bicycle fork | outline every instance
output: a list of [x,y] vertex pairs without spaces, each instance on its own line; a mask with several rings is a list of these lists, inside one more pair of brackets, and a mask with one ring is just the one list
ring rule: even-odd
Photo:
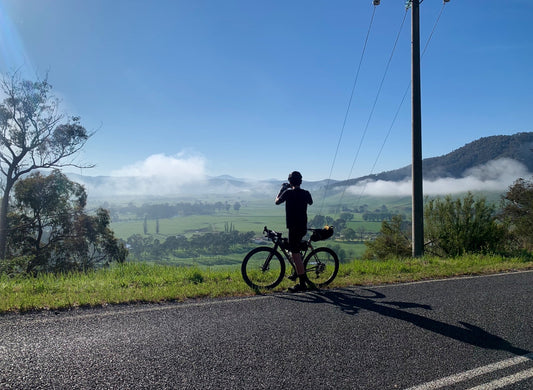
[[261,271],[264,272],[268,271],[269,269],[270,262],[273,256],[274,256],[272,252],[267,256],[267,257],[265,261],[261,267]]
[[277,243],[274,247],[272,252],[270,252],[265,261],[261,267],[261,271],[264,272],[268,271],[269,270],[269,266],[271,261],[274,256],[274,254],[277,250],[278,246]]

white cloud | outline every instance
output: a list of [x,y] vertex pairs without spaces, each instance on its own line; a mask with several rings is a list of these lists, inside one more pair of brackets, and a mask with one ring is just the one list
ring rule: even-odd
[[159,154],[151,155],[146,159],[112,172],[110,177],[105,177],[95,182],[84,182],[85,186],[89,189],[89,193],[98,196],[128,196],[139,195],[143,196],[158,195],[162,196],[179,194],[185,192],[190,192],[190,188],[203,184],[206,179],[206,160],[202,155],[181,153],[174,156]]
[[[491,161],[486,164],[474,167],[466,171],[464,177],[456,179],[454,178],[440,178],[432,181],[424,180],[423,185],[423,191],[425,195],[439,195],[459,193],[470,191],[504,191],[517,179],[521,177],[524,178],[531,175],[523,164],[517,161],[510,159],[505,158]],[[412,187],[411,180],[406,180],[399,182],[378,180],[376,181],[365,181],[349,188],[348,191],[357,195],[386,196],[410,196],[412,193]]]
[[183,152],[175,156],[169,156],[162,154],[151,155],[143,161],[140,161],[112,172],[110,176],[129,177],[153,178],[170,179],[175,180],[180,183],[184,183],[203,179],[205,176],[205,167],[206,163],[205,158],[199,155],[187,155]]

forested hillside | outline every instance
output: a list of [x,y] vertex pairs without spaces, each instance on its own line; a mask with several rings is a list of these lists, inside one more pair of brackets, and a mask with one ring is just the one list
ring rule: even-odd
[[[506,158],[514,160],[523,164],[527,167],[529,172],[533,172],[533,132],[524,132],[508,136],[502,135],[481,138],[470,143],[445,155],[426,159],[423,160],[423,172],[424,178],[429,180],[446,177],[457,178],[463,177],[468,170],[477,166],[486,164],[490,161]],[[393,181],[400,181],[411,177],[411,165],[399,169],[380,173],[375,175],[367,176],[336,183],[331,186],[350,185],[366,179]]]

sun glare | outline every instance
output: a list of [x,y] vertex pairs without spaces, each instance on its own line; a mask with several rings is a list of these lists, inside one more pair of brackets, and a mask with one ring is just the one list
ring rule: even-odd
[[19,71],[23,77],[27,77],[26,72],[33,70],[33,66],[24,44],[16,27],[9,16],[5,6],[0,3],[0,69],[1,73]]

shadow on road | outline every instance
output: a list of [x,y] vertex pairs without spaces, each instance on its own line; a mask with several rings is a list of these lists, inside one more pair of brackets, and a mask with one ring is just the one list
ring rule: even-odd
[[450,324],[407,311],[406,309],[415,309],[432,310],[432,306],[407,302],[387,301],[385,294],[369,289],[362,289],[360,293],[346,289],[339,290],[326,290],[303,294],[284,296],[279,296],[280,298],[312,303],[331,304],[348,314],[355,315],[361,310],[368,310],[384,316],[408,322],[419,327],[456,340],[482,348],[506,351],[516,355],[525,355],[532,352],[514,346],[503,338],[487,332],[480,327],[464,322],[459,322],[460,326]]

